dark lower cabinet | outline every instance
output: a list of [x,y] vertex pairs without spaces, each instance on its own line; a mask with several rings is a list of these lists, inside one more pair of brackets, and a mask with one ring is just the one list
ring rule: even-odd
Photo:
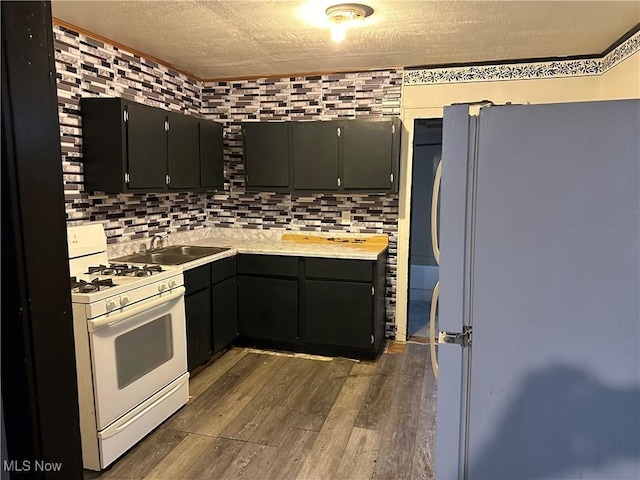
[[[225,270],[228,276],[225,280],[218,281],[212,285],[212,314],[213,336],[213,352],[216,353],[221,350],[235,340],[238,335],[237,283],[235,271],[235,257],[212,263],[212,279],[217,279],[215,278],[224,275]],[[223,264],[218,267],[218,263]]]
[[384,293],[386,262],[386,253],[381,253],[376,260],[362,260],[262,255],[238,255],[238,312],[240,341],[247,344],[270,348],[282,348],[312,353],[373,358],[378,354],[383,343],[385,318]]
[[187,345],[188,367],[190,371],[209,360],[213,355],[234,341],[238,334],[236,267],[236,258],[232,257],[216,261],[184,272],[184,281],[186,290],[185,299],[185,307],[187,331]]
[[384,338],[385,305],[384,298],[386,253],[381,253],[376,260],[358,260],[268,255],[240,255],[220,260],[185,272],[188,361],[190,371],[209,360],[213,355],[233,342],[268,348],[281,348],[312,353],[372,358],[379,354]]
[[257,276],[238,275],[238,298],[239,334],[246,337],[290,343],[296,342],[298,329],[298,279],[288,279]]
[[373,319],[374,297],[371,284],[335,281],[313,280],[307,280],[305,284],[306,298],[306,341],[310,343],[344,347],[351,347],[365,349],[371,348],[374,342],[373,327]]
[[348,349],[367,357],[376,356],[383,344],[385,315],[384,295],[386,264],[386,252],[379,255],[376,260],[333,259],[329,258],[305,258],[305,314],[304,318],[305,342],[311,345],[322,345],[338,349]]
[[212,333],[210,289],[206,288],[193,293],[188,293],[185,297],[185,306],[187,337],[187,351],[188,367],[189,371],[206,362],[210,359],[213,353],[212,340]]

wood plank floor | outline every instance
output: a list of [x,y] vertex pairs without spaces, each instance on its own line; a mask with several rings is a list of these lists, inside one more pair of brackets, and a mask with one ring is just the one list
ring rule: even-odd
[[340,479],[434,479],[436,384],[428,360],[428,345],[408,343],[405,348],[390,349],[375,362],[358,362],[341,358],[291,356],[236,348],[229,351],[190,382],[190,402],[102,474],[85,471],[85,478],[106,480],[181,479],[193,480],[244,479]]

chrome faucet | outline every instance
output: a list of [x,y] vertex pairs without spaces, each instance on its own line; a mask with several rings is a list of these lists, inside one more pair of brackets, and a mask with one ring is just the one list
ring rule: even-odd
[[150,243],[150,250],[153,250],[158,247],[155,247],[156,241],[158,241],[160,247],[162,247],[165,241],[167,240],[168,236],[166,235],[159,235],[159,234],[153,236]]

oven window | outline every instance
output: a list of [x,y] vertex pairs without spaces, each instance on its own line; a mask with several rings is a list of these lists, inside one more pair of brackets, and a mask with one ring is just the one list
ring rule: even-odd
[[171,315],[168,314],[119,336],[115,340],[118,387],[122,389],[169,360],[173,357],[173,344],[171,324]]

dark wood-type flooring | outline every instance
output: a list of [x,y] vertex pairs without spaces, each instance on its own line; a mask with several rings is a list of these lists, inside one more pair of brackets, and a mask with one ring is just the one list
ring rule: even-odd
[[430,368],[427,345],[408,343],[405,348],[392,348],[375,362],[358,362],[341,358],[332,359],[277,355],[236,348],[230,350],[190,382],[190,402],[101,475],[87,472],[85,478],[116,479],[265,479],[434,479],[436,383]]

